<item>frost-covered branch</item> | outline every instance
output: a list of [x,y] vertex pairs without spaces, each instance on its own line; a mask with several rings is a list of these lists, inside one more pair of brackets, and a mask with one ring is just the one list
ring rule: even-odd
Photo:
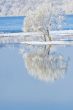
[[26,16],[26,18],[24,24],[24,30],[28,32],[32,32],[30,31],[36,32],[40,31],[44,33],[45,34],[49,35],[49,30],[56,28],[57,24],[59,25],[59,24],[63,19],[60,18],[60,15],[61,17],[63,13],[62,12],[57,5],[58,4],[53,4],[53,2],[45,2],[43,3],[36,8],[36,10],[32,11],[33,10],[29,10]]

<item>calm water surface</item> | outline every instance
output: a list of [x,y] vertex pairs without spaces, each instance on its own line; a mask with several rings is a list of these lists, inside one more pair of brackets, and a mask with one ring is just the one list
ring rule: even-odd
[[[49,110],[47,109],[53,110],[57,109],[58,110],[60,109],[65,110],[65,109],[70,110],[68,109],[72,110],[73,108],[73,47],[71,46],[62,46],[54,47],[53,52],[51,48],[50,51],[51,53],[55,53],[63,56],[65,61],[68,61],[67,70],[65,71],[64,80],[63,78],[55,81],[53,82],[48,82],[48,83],[44,81],[38,80],[39,79],[32,76],[33,75],[28,74],[28,71],[26,67],[26,63],[24,58],[23,58],[21,53],[25,53],[24,54],[25,56],[30,53],[34,53],[35,52],[44,54],[45,52],[45,55],[48,54],[48,47],[44,47],[22,46],[17,45],[14,47],[5,47],[1,46],[0,51],[0,109],[3,110],[26,110],[24,109],[31,110],[46,110],[44,109]],[[46,49],[46,53],[45,51]],[[70,24],[70,21],[69,22]],[[21,52],[20,51],[21,49]]]

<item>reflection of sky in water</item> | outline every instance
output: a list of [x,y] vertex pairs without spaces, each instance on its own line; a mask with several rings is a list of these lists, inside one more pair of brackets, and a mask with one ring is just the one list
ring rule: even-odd
[[[45,83],[42,81],[36,79],[27,74],[28,72],[25,66],[22,56],[19,52],[19,50],[20,46],[18,45],[16,46],[15,44],[15,48],[4,48],[0,48],[0,106],[1,110],[12,109],[10,110],[17,109],[17,110],[24,109],[31,109],[36,107],[36,109],[43,109],[41,110],[48,109],[68,109],[68,110],[73,108],[73,90],[72,86],[73,80],[73,75],[72,71],[73,65],[73,52],[72,54],[73,47],[67,46],[68,47],[62,46],[64,47],[58,47],[52,50],[54,51],[58,54],[60,54],[65,57],[66,62],[69,56],[70,60],[68,65],[68,68],[66,73],[68,74],[64,75],[64,79],[57,80],[56,82],[52,83]],[[24,51],[26,52],[24,53],[35,52],[44,52],[44,48],[46,47],[39,47],[41,48],[35,47],[25,46]],[[0,46],[3,47],[3,45]]]
[[[27,71],[24,64],[23,59],[21,55],[20,53],[19,55],[19,50],[16,48],[6,48],[0,49],[0,63],[1,61],[0,68],[0,101],[6,104],[7,107],[8,105],[9,101],[12,107],[14,106],[14,108],[18,106],[18,107],[24,109],[22,108],[33,108],[37,106],[37,107],[42,109],[42,106],[44,110],[44,107],[50,108],[48,107],[53,108],[52,106],[55,106],[57,108],[62,105],[62,107],[66,107],[66,103],[68,108],[69,107],[73,100],[73,94],[72,81],[73,83],[72,65],[73,60],[72,53],[72,47],[63,47],[58,49],[58,53],[60,53],[67,59],[69,55],[70,59],[68,68],[67,73],[61,81],[61,79],[51,84],[52,83],[45,83],[34,78],[27,74]],[[34,106],[32,105],[33,103],[34,105]],[[57,105],[58,103],[59,105],[59,106]],[[29,107],[28,106],[29,104]]]

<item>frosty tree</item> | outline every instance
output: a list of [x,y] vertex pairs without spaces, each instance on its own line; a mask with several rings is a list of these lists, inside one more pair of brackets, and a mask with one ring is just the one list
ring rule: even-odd
[[52,40],[51,39],[49,35],[49,31],[55,29],[59,29],[61,25],[61,23],[63,19],[62,13],[63,15],[63,10],[61,8],[59,4],[55,3],[54,2],[54,1],[47,0],[37,6],[35,10],[31,10],[31,9],[27,12],[25,21],[24,26],[24,28],[25,26],[24,31],[29,32],[42,32],[45,36],[49,38],[48,40]]

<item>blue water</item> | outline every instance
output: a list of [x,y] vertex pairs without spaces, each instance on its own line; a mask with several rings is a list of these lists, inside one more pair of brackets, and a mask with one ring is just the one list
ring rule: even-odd
[[64,20],[62,24],[63,30],[73,30],[73,15],[65,15]]
[[[23,16],[12,16],[8,17],[0,17],[0,32],[21,32],[24,30],[22,29],[23,27],[25,17]],[[66,15],[65,14],[64,19],[61,25],[62,25],[62,30],[69,30],[73,29],[73,15]],[[58,25],[56,24],[55,24],[56,26]]]
[[[3,50],[4,49],[0,49],[0,63],[1,61],[0,67],[0,110],[73,110],[73,73],[72,69],[73,67],[73,55],[72,50],[73,48],[68,47],[66,48],[62,48],[58,50],[59,52],[63,53],[66,58],[67,56],[71,57],[71,59],[70,68],[68,72],[69,72],[65,77],[65,79],[63,80],[58,81],[53,84],[46,84],[35,79],[31,77],[27,74],[27,71],[24,65],[23,59],[21,59],[22,56],[16,52],[19,52],[15,49],[12,50],[10,47],[10,49],[6,48]],[[23,23],[24,19],[24,17],[4,17],[6,18],[1,17],[0,20],[0,32],[22,32]],[[64,30],[67,29],[73,29],[73,26],[69,26],[71,25],[73,25],[73,15],[66,15],[62,25]],[[63,104],[62,105],[60,104],[63,100]],[[64,23],[68,25],[68,26],[64,25]],[[3,102],[3,104],[1,104],[2,100]],[[19,46],[18,43],[17,45]],[[3,46],[5,45],[0,45]],[[65,102],[67,101],[68,103]],[[17,28],[16,26],[17,24]],[[55,104],[54,102],[55,100]],[[3,27],[5,28],[2,28]]]
[[0,17],[0,32],[22,32],[22,31],[24,20],[25,17],[23,16],[13,16],[9,17]]
[[[26,104],[25,103],[23,104],[12,104],[8,105],[8,104],[4,106],[5,105],[2,106],[1,104],[0,109],[3,110],[73,110],[73,106],[71,102],[71,105],[70,102],[67,106],[67,104],[57,104],[59,103],[55,104],[57,103],[52,104],[54,103],[50,104],[48,103],[44,104],[46,103],[42,104],[43,103],[39,104],[28,104],[30,103]],[[28,107],[28,105],[29,105],[29,106]]]

